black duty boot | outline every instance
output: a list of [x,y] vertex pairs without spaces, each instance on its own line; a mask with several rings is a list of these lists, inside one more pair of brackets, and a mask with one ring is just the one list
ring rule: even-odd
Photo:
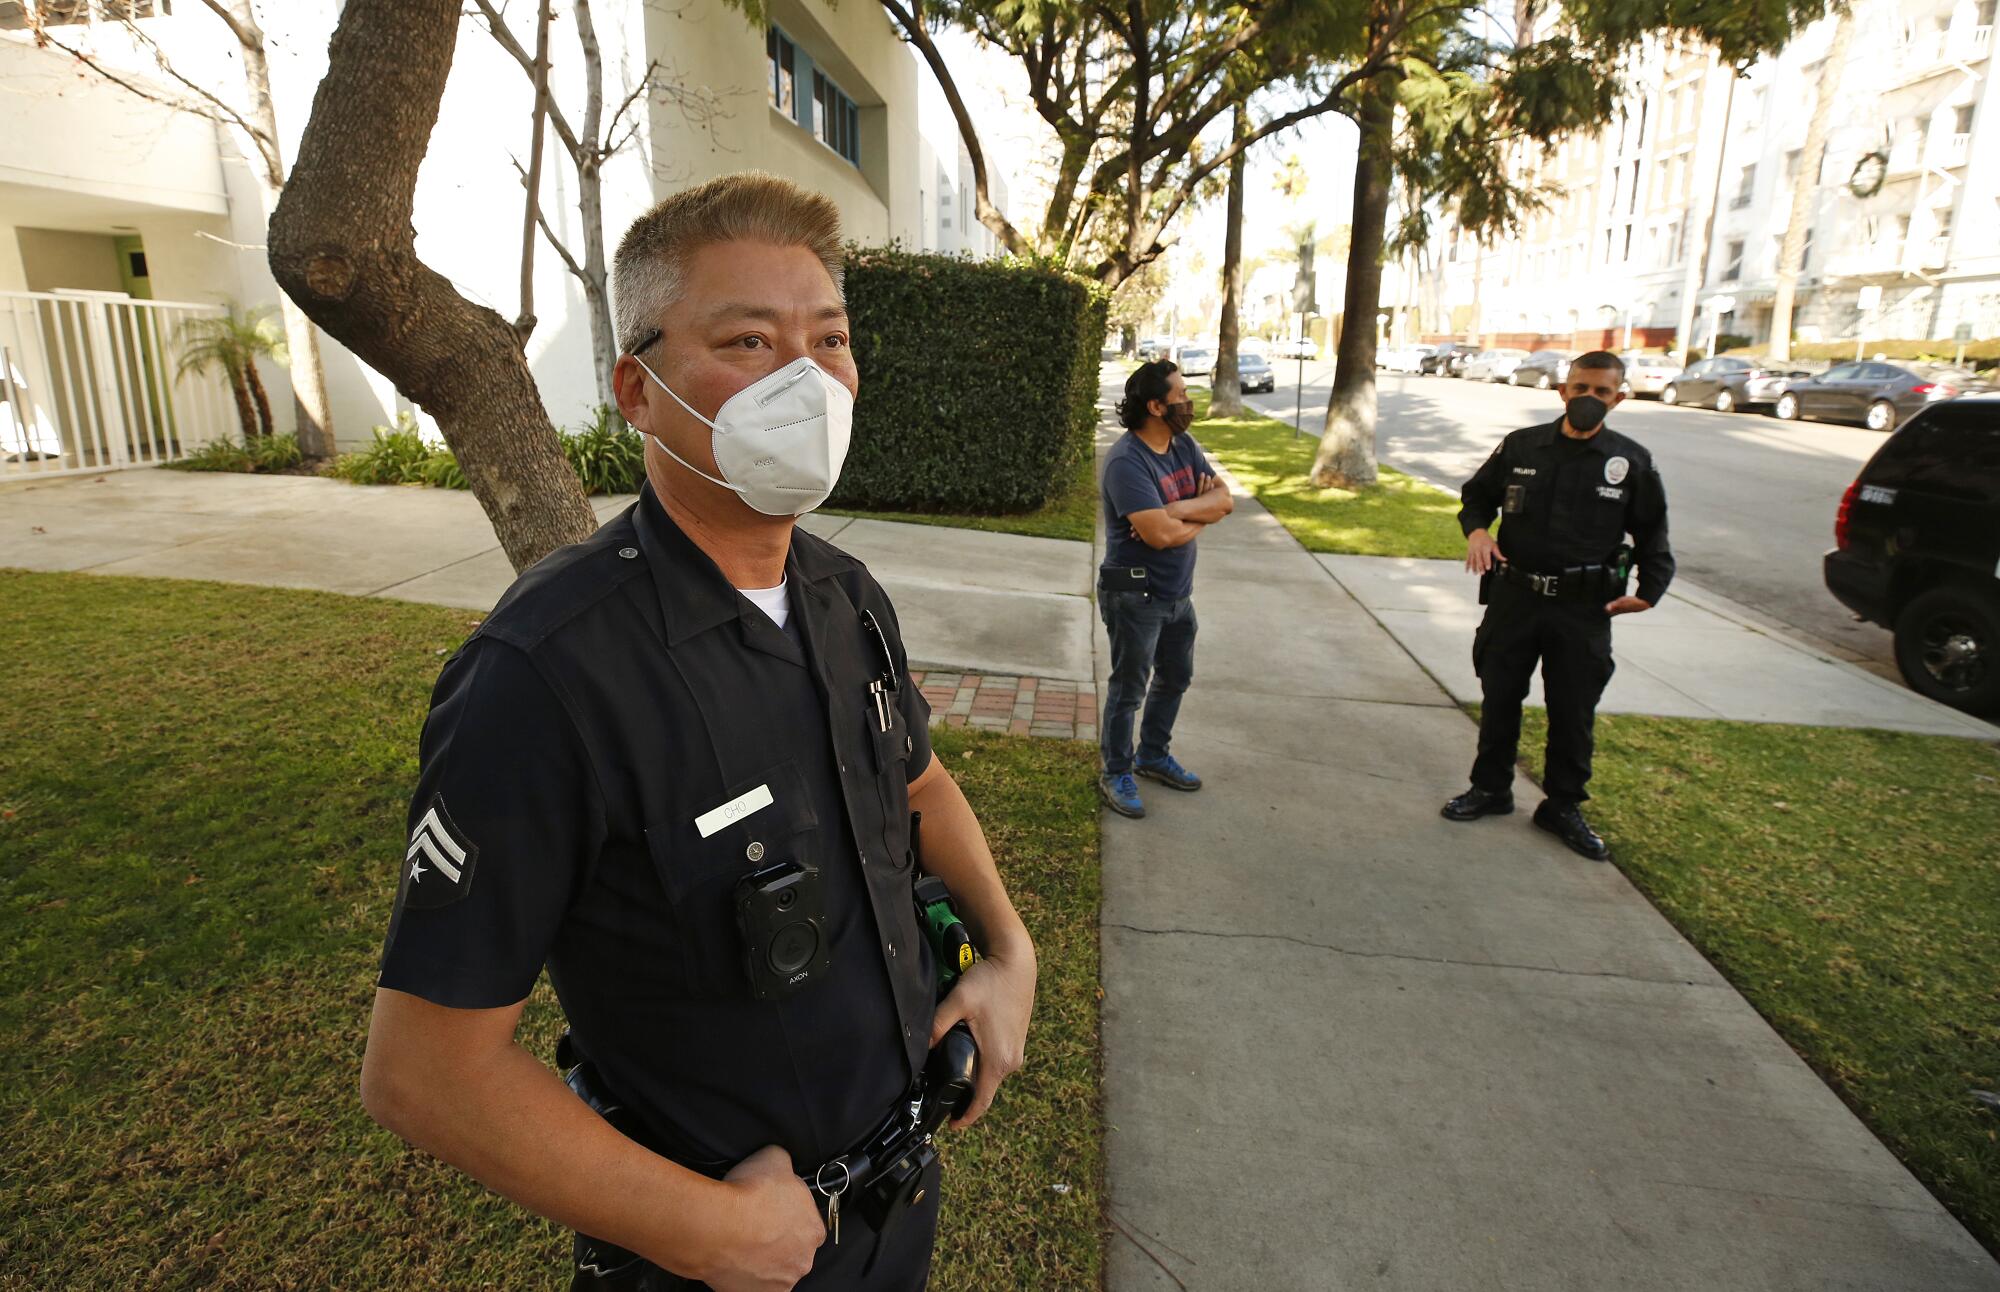
[[1452,821],[1472,821],[1484,816],[1510,814],[1515,810],[1513,797],[1510,791],[1494,792],[1473,787],[1450,801],[1441,809],[1441,815]]
[[1536,826],[1554,835],[1573,851],[1594,861],[1607,861],[1609,856],[1609,846],[1586,822],[1577,806],[1573,804],[1560,804],[1546,800],[1536,808],[1532,819]]

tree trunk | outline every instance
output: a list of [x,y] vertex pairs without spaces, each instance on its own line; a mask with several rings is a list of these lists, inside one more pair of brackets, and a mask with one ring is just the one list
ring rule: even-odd
[[312,319],[434,416],[516,570],[594,531],[595,518],[557,440],[510,325],[493,310],[470,303],[415,255],[412,210],[417,177],[439,109],[459,23],[460,0],[347,0],[329,47],[329,61],[288,183],[270,224],[269,258],[275,279]]
[[1838,90],[1851,38],[1853,19],[1851,8],[1840,10],[1826,61],[1816,89],[1816,99],[1793,187],[1786,233],[1782,244],[1774,294],[1769,351],[1772,360],[1789,361],[1796,282],[1803,267],[1806,236],[1811,227],[1826,146],[1831,109]]
[[254,442],[257,432],[256,413],[243,370],[239,368],[228,368],[227,373],[235,403],[244,445],[247,447]]
[[1713,137],[1709,134],[1706,121],[1701,122],[1694,157],[1701,157],[1701,148],[1714,144],[1713,176],[1703,185],[1695,209],[1689,212],[1684,236],[1700,239],[1688,258],[1684,274],[1681,307],[1675,342],[1682,365],[1693,362],[1693,336],[1700,298],[1705,286],[1730,119],[1736,78],[1734,70],[1711,48],[1706,78],[1719,74],[1726,77],[1724,103],[1720,124]]
[[1323,431],[1312,470],[1312,482],[1319,487],[1359,488],[1375,484],[1378,477],[1375,452],[1377,404],[1375,376],[1376,320],[1381,294],[1382,262],[1391,167],[1391,149],[1397,86],[1389,73],[1375,76],[1365,88],[1358,116],[1359,137],[1343,319],[1337,351],[1337,365]]
[[589,155],[574,158],[578,172],[580,214],[584,247],[582,280],[589,312],[598,400],[601,405],[617,407],[612,374],[620,349],[610,314],[602,198],[601,169],[609,144],[600,142],[603,111],[603,62],[589,0],[575,0],[574,16],[584,60],[587,100],[580,140]]
[[537,323],[534,307],[534,265],[543,163],[545,128],[547,119],[549,60],[548,46],[551,17],[550,0],[540,0],[537,15],[535,62],[532,78],[534,88],[529,159],[523,178],[525,191],[519,297],[520,306],[513,326],[524,349]]
[[[1241,261],[1246,151],[1239,151],[1230,162],[1224,264],[1222,274],[1223,298],[1218,336],[1218,350],[1212,381],[1211,417],[1240,417],[1244,410],[1238,362],[1239,342],[1238,304],[1241,293]],[[1235,109],[1235,138],[1241,140],[1248,134],[1248,110],[1240,103]]]
[[266,389],[256,368],[255,361],[251,360],[244,365],[244,375],[255,410],[259,435],[267,439],[274,433],[271,409]]
[[[289,380],[294,396],[297,437],[302,455],[309,460],[323,460],[334,455],[334,430],[317,332],[305,314],[292,299],[281,297],[280,305],[289,355]],[[250,0],[228,0],[229,19],[241,49],[249,103],[245,117],[257,133],[252,138],[264,160],[264,183],[269,204],[274,210],[284,187],[285,172],[272,98],[264,35],[257,24]]]
[[615,408],[617,404],[611,377],[619,350],[610,308],[599,166],[593,164],[579,171],[579,206],[584,245],[582,284],[587,304],[598,398],[601,404]]

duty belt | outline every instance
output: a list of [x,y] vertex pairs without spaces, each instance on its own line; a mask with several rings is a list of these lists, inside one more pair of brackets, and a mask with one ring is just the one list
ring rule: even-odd
[[[832,1241],[838,1242],[843,1201],[851,1194],[871,1228],[880,1234],[901,1214],[924,1201],[925,1180],[934,1176],[937,1160],[932,1136],[946,1119],[962,1114],[972,1099],[978,1052],[968,1027],[960,1022],[930,1051],[925,1067],[909,1091],[858,1146],[800,1174],[828,1226]],[[722,1178],[731,1163],[693,1161],[661,1145],[630,1108],[620,1103],[605,1087],[593,1063],[580,1055],[567,1031],[558,1042],[557,1063],[572,1091],[623,1135],[655,1153],[710,1178]],[[604,1241],[578,1234],[577,1266],[580,1273],[608,1275],[624,1271],[640,1258]]]
[[1540,596],[1555,599],[1581,599],[1604,595],[1622,594],[1624,582],[1613,565],[1591,564],[1567,567],[1558,572],[1545,573],[1525,570],[1504,562],[1497,567],[1499,576],[1505,581]]

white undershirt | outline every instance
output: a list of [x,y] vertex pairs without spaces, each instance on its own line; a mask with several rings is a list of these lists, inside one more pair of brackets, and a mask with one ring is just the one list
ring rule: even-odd
[[776,587],[756,589],[738,589],[741,593],[769,617],[781,631],[786,628],[789,617],[788,579],[783,579]]

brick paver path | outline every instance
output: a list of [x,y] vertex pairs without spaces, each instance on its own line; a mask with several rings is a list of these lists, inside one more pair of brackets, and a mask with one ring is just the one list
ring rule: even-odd
[[911,677],[930,704],[934,720],[950,725],[1036,736],[1097,741],[1097,696],[1092,684],[1042,678],[935,672],[912,672]]

